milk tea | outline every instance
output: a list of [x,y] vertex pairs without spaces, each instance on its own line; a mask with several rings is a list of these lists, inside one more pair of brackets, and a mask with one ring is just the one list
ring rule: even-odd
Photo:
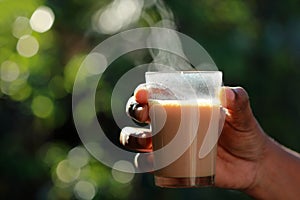
[[[214,177],[215,173],[216,143],[218,135],[218,130],[220,109],[220,105],[202,101],[189,102],[172,100],[149,100],[150,109],[151,127],[154,134],[152,139],[154,152],[160,149],[162,150],[159,156],[154,156],[154,166],[171,156],[177,156],[172,154],[177,151],[179,146],[184,145],[187,147],[174,162],[154,172],[156,185],[163,187],[194,187],[206,185],[213,185]],[[199,156],[200,147],[203,143],[205,137],[206,146],[211,146],[210,151],[206,153],[204,157]],[[175,134],[181,134],[179,142],[177,141],[176,145],[164,152],[164,147],[174,140]]]

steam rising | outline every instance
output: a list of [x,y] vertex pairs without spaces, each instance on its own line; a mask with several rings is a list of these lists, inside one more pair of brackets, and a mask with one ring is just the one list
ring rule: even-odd
[[[165,28],[176,30],[176,27],[173,13],[162,0],[115,0],[102,9],[98,10],[94,15],[92,19],[93,29],[102,34],[107,34],[111,35],[129,28],[139,27],[139,21],[147,22],[147,26]],[[172,71],[195,70],[187,61],[188,60],[185,56],[183,57],[162,50],[154,49],[149,49],[151,55],[153,59],[148,71]],[[161,44],[168,49],[176,50],[180,55],[184,55],[181,42],[176,32],[170,31],[169,33],[159,34],[150,34],[149,40],[147,41],[149,45],[154,44]],[[155,11],[157,16],[153,16],[153,11],[151,14],[148,10]],[[133,37],[135,41],[137,38]]]
[[[153,58],[153,61],[149,68],[149,71],[181,71],[196,70],[187,62],[188,58],[184,57],[183,58],[166,51],[160,50],[151,50],[150,48],[150,52]],[[183,48],[180,39],[176,32],[171,31],[168,33],[164,32],[164,34],[156,35],[151,35],[151,39],[147,43],[158,44],[162,44],[169,49],[173,49],[181,53],[179,54],[184,55]],[[161,21],[157,22],[157,23],[152,25],[152,26],[172,29],[176,30],[176,26],[173,13],[164,3],[163,1],[156,1],[155,5],[161,17]]]

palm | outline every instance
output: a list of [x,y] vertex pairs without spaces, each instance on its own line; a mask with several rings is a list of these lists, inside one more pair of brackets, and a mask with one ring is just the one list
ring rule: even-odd
[[252,184],[255,177],[255,173],[257,166],[255,162],[244,160],[233,155],[222,147],[223,146],[219,146],[218,149],[218,153],[216,169],[216,186],[218,187],[236,189],[242,189],[240,188],[246,189]]
[[253,127],[247,130],[239,129],[235,128],[231,123],[226,122],[223,129],[222,134],[219,140],[217,153],[216,178],[216,186],[225,188],[238,189],[246,189],[250,187],[254,182],[257,170],[260,160],[260,156],[263,150],[263,139],[264,135],[257,122],[254,119],[249,127]]

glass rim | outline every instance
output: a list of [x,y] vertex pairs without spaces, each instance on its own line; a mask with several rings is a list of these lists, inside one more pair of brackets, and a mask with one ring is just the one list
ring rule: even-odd
[[197,73],[202,74],[200,73],[206,74],[221,73],[222,75],[222,71],[195,71],[197,70],[193,71],[189,70],[185,71],[184,70],[182,71],[149,71],[145,72],[146,75],[157,74],[174,74],[178,73],[183,74],[195,73],[195,74]]

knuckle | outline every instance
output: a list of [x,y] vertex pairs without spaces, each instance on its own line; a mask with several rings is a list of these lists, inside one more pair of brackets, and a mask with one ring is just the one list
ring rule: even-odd
[[133,102],[129,104],[126,111],[128,116],[132,118],[137,122],[142,122],[142,123],[147,121],[148,117],[148,113],[146,112],[148,108],[147,109],[147,105],[143,105],[136,102]]

